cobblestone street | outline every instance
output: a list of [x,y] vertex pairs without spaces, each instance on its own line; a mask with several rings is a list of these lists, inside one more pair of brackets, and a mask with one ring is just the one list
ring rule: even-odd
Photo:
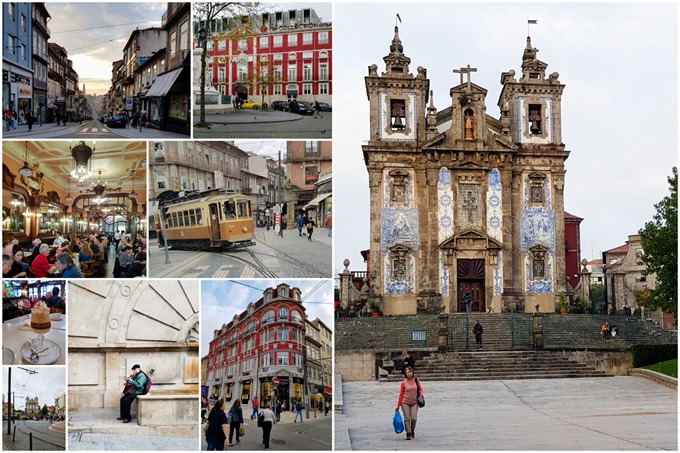
[[197,278],[254,278],[275,276],[285,278],[330,278],[332,273],[332,239],[327,236],[326,228],[316,228],[312,241],[299,236],[297,230],[283,230],[283,238],[273,231],[259,228],[255,232],[257,245],[231,252],[203,252],[176,250],[168,250],[170,263],[165,263],[165,250],[158,247],[157,241],[153,240],[149,243],[150,265],[150,277]]
[[31,443],[30,434],[32,434],[32,450],[55,451],[62,451],[65,449],[66,437],[65,433],[50,429],[51,423],[42,421],[18,421],[12,426],[11,430],[12,434],[7,434],[7,421],[3,422],[3,450],[8,451],[26,451],[30,450]]

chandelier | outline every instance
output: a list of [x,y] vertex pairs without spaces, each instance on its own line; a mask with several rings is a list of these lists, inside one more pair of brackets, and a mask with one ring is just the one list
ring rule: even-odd
[[86,145],[84,141],[80,141],[79,144],[72,148],[69,146],[74,163],[74,167],[70,174],[73,179],[82,182],[93,175],[91,168],[91,159],[95,150],[95,142],[93,142],[93,147],[91,148]]
[[99,176],[98,181],[96,185],[93,184],[92,189],[97,197],[92,201],[98,205],[99,205],[108,201],[107,198],[103,197],[103,194],[106,189],[106,182],[101,182],[101,176],[102,170],[98,170],[97,172]]
[[134,190],[134,184],[135,170],[132,170],[132,189],[128,196],[131,199],[135,200],[137,199],[137,195]]
[[18,171],[19,174],[23,176],[31,176],[33,172],[31,168],[29,166],[28,168],[27,155],[27,144],[28,142],[26,140],[25,145],[25,157],[23,165]]

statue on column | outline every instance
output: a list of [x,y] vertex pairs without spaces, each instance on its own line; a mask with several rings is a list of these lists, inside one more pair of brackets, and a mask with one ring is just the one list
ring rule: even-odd
[[465,139],[474,139],[474,129],[473,116],[472,111],[468,109],[465,113]]

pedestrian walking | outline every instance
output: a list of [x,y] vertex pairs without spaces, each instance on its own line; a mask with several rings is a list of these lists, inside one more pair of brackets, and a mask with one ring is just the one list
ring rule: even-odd
[[295,409],[294,424],[297,420],[299,414],[301,424],[303,422],[301,401],[299,398],[295,403]]
[[407,368],[412,368],[410,369],[415,370],[415,360],[410,354],[408,351],[405,351],[404,356],[402,369],[404,376]]
[[330,404],[329,400],[326,399],[324,405],[324,416],[327,416],[330,408]]
[[418,406],[418,397],[424,397],[422,387],[417,378],[415,378],[413,368],[407,367],[405,371],[405,378],[400,385],[400,391],[397,405],[395,412],[401,408],[404,420],[404,424],[406,432],[406,439],[410,440],[415,437],[415,429],[417,420]]
[[313,219],[309,218],[306,225],[307,235],[308,241],[311,241],[313,232],[314,231],[315,223]]
[[[241,404],[240,399],[236,399],[233,404],[229,412],[230,427],[229,432],[229,441],[228,446],[231,446],[240,444],[240,438],[241,426],[244,422]],[[233,437],[234,431],[236,434],[236,444],[233,443]]]
[[320,112],[321,112],[320,104],[319,104],[318,100],[315,100],[314,104],[314,108],[316,112],[316,116],[323,118],[323,117]]
[[275,411],[277,423],[278,421],[279,423],[282,410],[282,402],[283,401],[279,400],[275,402]]
[[59,125],[61,121],[61,114],[59,110],[57,110],[56,115],[56,126],[60,126]]
[[12,114],[9,106],[7,106],[3,113],[3,117],[5,121],[6,132],[7,131],[9,131],[11,127],[12,123]]
[[218,399],[210,412],[207,425],[205,429],[205,435],[208,451],[223,451],[228,434],[228,427],[229,425],[226,413],[224,412],[225,404],[223,399]]
[[483,328],[479,320],[477,320],[472,332],[474,334],[477,347],[477,349],[481,349],[483,348],[482,344],[482,340]]
[[28,127],[28,131],[32,131],[32,127],[35,121],[35,117],[33,114],[31,109],[30,109],[27,111],[25,116]]
[[262,427],[263,434],[263,438],[264,450],[269,450],[270,440],[270,436],[273,425],[275,421],[275,416],[271,409],[270,404],[266,404],[264,409],[263,409],[258,417],[258,426]]
[[258,416],[259,405],[259,401],[257,397],[256,397],[251,401],[252,407],[252,413],[250,419],[253,420]]
[[18,116],[17,111],[13,108],[11,109],[12,113],[12,127],[15,131],[16,129]]
[[324,221],[324,226],[327,230],[327,237],[332,237],[332,216],[331,211],[329,211],[326,216],[326,217]]
[[296,220],[296,225],[298,229],[299,235],[301,237],[303,233],[302,232],[303,226],[305,225],[304,220],[301,214],[299,214]]
[[201,417],[202,423],[206,423],[206,415],[208,412],[210,408],[208,399],[204,396],[203,398],[202,396],[201,409]]

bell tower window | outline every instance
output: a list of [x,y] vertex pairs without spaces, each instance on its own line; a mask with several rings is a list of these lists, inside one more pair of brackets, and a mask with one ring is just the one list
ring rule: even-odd
[[538,135],[542,133],[542,123],[541,104],[529,104],[529,130],[532,135]]
[[405,127],[405,101],[402,99],[393,99],[390,101],[391,127],[392,130],[403,130]]

